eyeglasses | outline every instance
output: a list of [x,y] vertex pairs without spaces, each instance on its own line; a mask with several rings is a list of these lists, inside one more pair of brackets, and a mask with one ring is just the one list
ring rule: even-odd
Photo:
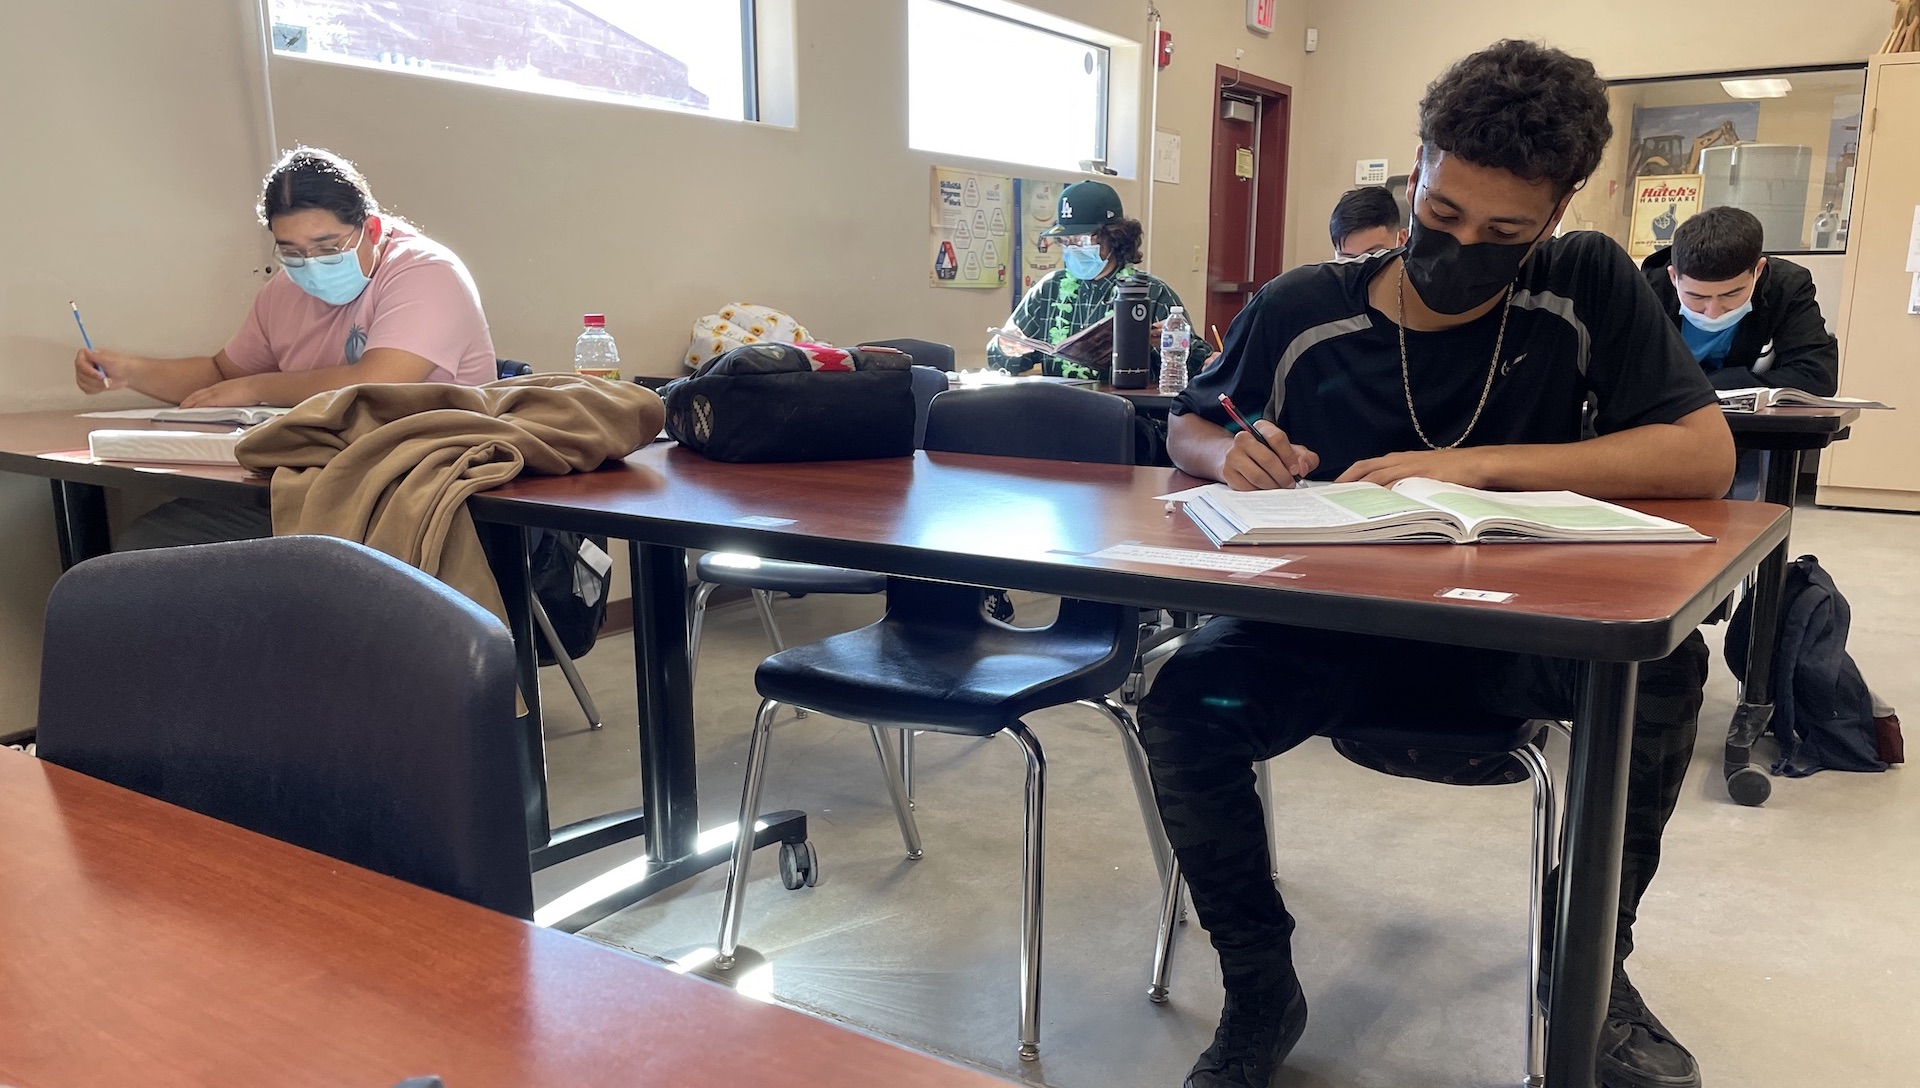
[[292,268],[303,267],[310,261],[323,265],[337,265],[357,249],[365,230],[363,225],[351,244],[318,247],[309,252],[286,246],[276,247],[276,255],[283,267]]

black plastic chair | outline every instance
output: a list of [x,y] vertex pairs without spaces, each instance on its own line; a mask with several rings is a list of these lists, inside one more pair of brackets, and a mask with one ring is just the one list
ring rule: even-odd
[[902,351],[911,357],[915,365],[926,366],[944,372],[952,372],[955,367],[955,352],[951,345],[912,338],[861,341],[862,346],[886,347]]
[[515,717],[515,654],[507,628],[468,599],[414,568],[358,544],[328,537],[294,536],[106,555],[77,565],[58,581],[48,601],[38,725],[39,758],[239,826],[501,912],[531,919],[533,903],[521,782],[525,744]]
[[[1042,944],[1045,760],[1040,744],[1021,719],[1035,711],[1077,702],[1100,711],[1121,731],[1151,839],[1164,843],[1145,783],[1144,763],[1130,714],[1108,696],[1125,679],[1136,651],[1138,610],[1131,606],[1062,599],[1057,619],[1045,628],[1018,629],[985,618],[979,588],[892,578],[885,617],[872,625],[775,654],[758,668],[754,681],[763,698],[751,738],[734,855],[725,887],[716,965],[725,970],[734,963],[772,721],[781,704],[802,707],[869,725],[909,858],[921,857],[921,844],[896,755],[880,730],[923,730],[979,737],[1010,733],[1026,753],[1019,1052],[1024,1061],[1037,1057]],[[1133,408],[1127,401],[1088,390],[1040,383],[938,395],[930,404],[926,449],[1130,464],[1133,451]],[[782,849],[782,874],[789,888],[809,882],[816,871],[810,843]]]
[[[1532,847],[1530,852],[1527,996],[1527,1034],[1524,1047],[1525,1086],[1545,1084],[1545,1037],[1548,1011],[1541,1001],[1539,982],[1543,968],[1543,918],[1548,880],[1558,857],[1558,804],[1550,768],[1536,743],[1545,729],[1569,730],[1565,723],[1489,718],[1483,722],[1448,730],[1388,724],[1358,725],[1322,732],[1331,740],[1352,742],[1387,751],[1414,749],[1460,753],[1486,760],[1512,756],[1525,770],[1532,789]],[[1179,864],[1175,858],[1168,869],[1148,996],[1155,1003],[1167,1002],[1170,958],[1183,885]],[[1269,855],[1277,857],[1272,830],[1273,809],[1269,773],[1273,760],[1256,765],[1260,797],[1268,824]]]
[[[786,648],[772,609],[773,595],[845,594],[868,595],[886,591],[886,579],[882,575],[843,568],[763,558],[739,552],[709,552],[694,560],[696,583],[692,599],[690,622],[690,677],[696,673],[707,605],[712,594],[721,584],[749,590],[768,638],[776,652]],[[948,389],[946,373],[915,364],[910,373],[916,410],[915,436],[917,446],[924,432],[928,406],[935,395]]]

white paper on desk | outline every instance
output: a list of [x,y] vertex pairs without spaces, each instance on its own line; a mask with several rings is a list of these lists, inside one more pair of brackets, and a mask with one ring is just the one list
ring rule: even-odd
[[1189,568],[1215,570],[1246,574],[1259,574],[1291,563],[1291,557],[1270,558],[1130,544],[1120,544],[1086,555],[1091,559],[1120,560]]
[[150,420],[154,419],[157,414],[169,410],[171,406],[120,410],[96,411],[80,413],[80,417],[87,418]]
[[1910,273],[1920,274],[1920,205],[1916,205],[1910,237],[1905,270]]
[[[1231,490],[1227,485],[1220,483],[1209,483],[1177,492],[1155,496],[1156,501],[1163,501],[1183,503],[1189,502],[1202,493]],[[1307,489],[1328,486],[1326,481],[1302,480],[1295,483],[1295,489]]]

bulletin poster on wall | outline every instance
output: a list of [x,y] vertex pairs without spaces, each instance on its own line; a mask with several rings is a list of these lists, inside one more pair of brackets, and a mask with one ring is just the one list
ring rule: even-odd
[[931,217],[930,285],[936,287],[987,289],[1004,289],[1009,283],[1015,240],[1014,180],[1008,176],[935,166],[932,170]]
[[1701,210],[1703,178],[1700,174],[1670,174],[1635,177],[1632,188],[1632,211],[1628,251],[1635,260],[1642,260],[1661,248],[1670,245],[1675,228]]
[[1056,240],[1043,237],[1043,233],[1055,225],[1059,193],[1067,182],[1017,178],[1015,184],[1019,210],[1016,275],[1013,286],[1013,303],[1016,307],[1020,299],[1049,273],[1061,267],[1062,259]]

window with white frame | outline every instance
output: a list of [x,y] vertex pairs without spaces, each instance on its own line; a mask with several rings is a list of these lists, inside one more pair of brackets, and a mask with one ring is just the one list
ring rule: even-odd
[[1000,5],[992,12],[948,0],[909,0],[909,144],[917,150],[1068,170],[1083,169],[1087,160],[1106,161],[1111,56],[1108,47],[1016,19]]
[[733,119],[757,117],[753,57],[753,0],[270,0],[272,45],[276,55],[297,55],[538,92],[680,110]]

